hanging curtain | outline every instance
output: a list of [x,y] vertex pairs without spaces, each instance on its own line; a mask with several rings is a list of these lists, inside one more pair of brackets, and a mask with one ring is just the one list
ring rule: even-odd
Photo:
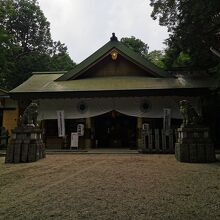
[[88,98],[80,99],[76,98],[72,99],[43,99],[39,100],[39,120],[48,119],[56,119],[56,112],[59,110],[64,110],[66,119],[75,119],[93,117],[107,113],[114,110],[123,114],[130,116],[140,117],[157,118],[163,118],[163,108],[171,108],[171,118],[182,118],[181,114],[180,114],[178,105],[179,101],[185,99],[189,100],[194,107],[199,111],[199,99],[195,97],[186,97],[168,96],[164,97],[162,96],[158,97],[150,96],[148,97],[133,97],[99,98]]

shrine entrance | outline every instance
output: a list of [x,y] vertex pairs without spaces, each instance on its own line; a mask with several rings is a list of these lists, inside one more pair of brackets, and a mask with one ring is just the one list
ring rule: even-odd
[[94,126],[95,130],[94,134],[95,142],[93,147],[96,148],[118,148],[137,149],[136,144],[136,137],[137,119],[136,117],[128,116],[115,111],[111,111],[111,112],[105,114],[94,118]]

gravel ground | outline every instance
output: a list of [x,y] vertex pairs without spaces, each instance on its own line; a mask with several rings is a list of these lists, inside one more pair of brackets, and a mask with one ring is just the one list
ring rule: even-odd
[[76,155],[68,154],[64,155],[61,154],[57,155],[48,155],[47,158],[31,164],[4,164],[4,158],[0,157],[0,219],[88,219],[92,220],[105,219],[113,220],[114,219],[144,219],[182,219],[187,220],[194,219],[220,219],[220,162],[209,164],[191,164],[176,162],[174,155],[110,154],[80,154]]

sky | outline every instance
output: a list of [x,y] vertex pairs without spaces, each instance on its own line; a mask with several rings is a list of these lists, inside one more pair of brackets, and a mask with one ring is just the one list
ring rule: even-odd
[[50,24],[52,38],[55,42],[59,40],[66,45],[70,56],[74,62],[79,63],[85,59],[109,41],[112,34],[114,31],[119,40],[123,37],[129,37],[134,36],[140,39],[149,45],[149,51],[156,50],[160,50],[165,48],[164,41],[168,37],[167,28],[159,25],[158,21],[154,21],[150,16],[152,9],[149,4],[150,0],[71,0],[38,0],[40,7]]

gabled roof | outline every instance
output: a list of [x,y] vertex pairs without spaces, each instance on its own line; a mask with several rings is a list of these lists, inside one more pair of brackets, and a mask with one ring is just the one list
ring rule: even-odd
[[[144,58],[116,40],[116,37],[112,37],[110,41],[81,63],[75,67],[72,71],[68,72],[63,71],[57,72],[36,72],[27,80],[20,85],[9,92],[10,96],[15,97],[29,96],[36,98],[43,97],[99,97],[104,96],[108,97],[117,96],[161,95],[170,94],[175,95],[177,94],[184,95],[187,90],[189,95],[201,95],[201,91],[206,94],[209,91],[216,88],[217,81],[206,77],[197,79],[197,78],[184,77],[178,76],[174,77],[169,73],[165,72],[149,62]],[[113,57],[107,57],[115,50],[127,60],[138,67],[137,69],[141,71],[143,70],[144,75],[116,75],[95,75],[95,77],[91,77],[93,67],[97,67],[102,66],[102,61],[106,58],[110,59]]]
[[64,81],[72,79],[76,79],[78,77],[105,57],[110,54],[112,50],[116,50],[119,54],[143,69],[148,72],[152,74],[152,76],[157,77],[170,77],[170,75],[166,72],[156,66],[131,49],[127,47],[117,40],[113,33],[113,37],[111,37],[111,40],[86,59],[79,64],[72,70],[62,76],[55,81]]

